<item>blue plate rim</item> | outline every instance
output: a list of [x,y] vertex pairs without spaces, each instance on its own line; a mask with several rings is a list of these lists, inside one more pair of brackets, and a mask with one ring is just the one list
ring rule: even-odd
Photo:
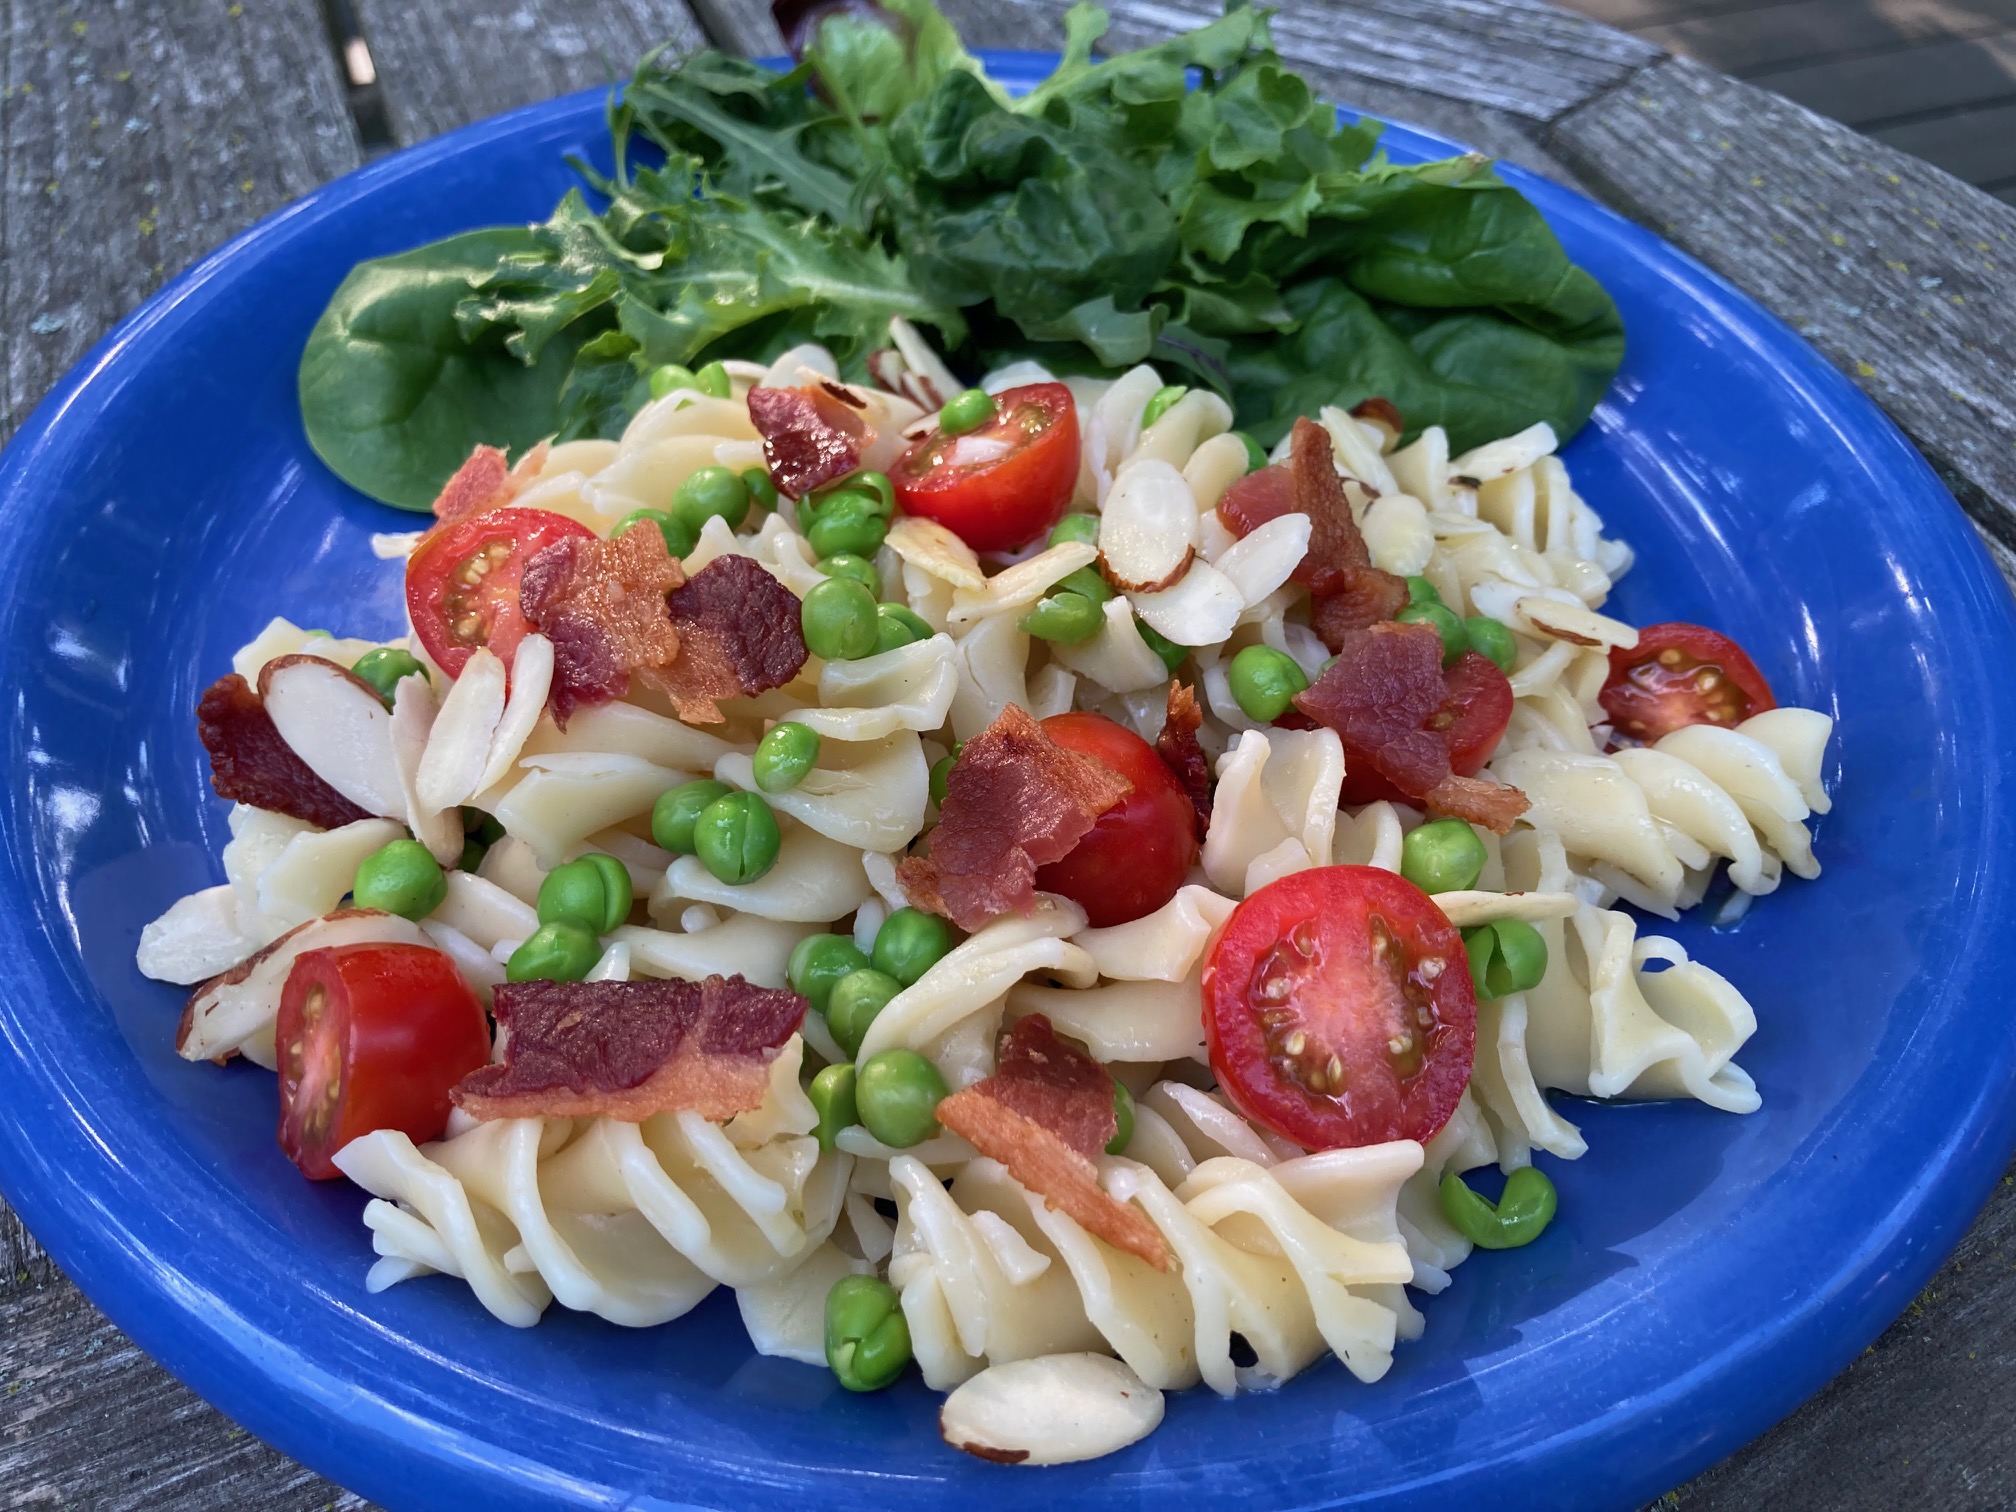
[[[38,1112],[65,1111],[70,1123],[34,1125],[27,1097],[0,1097],[0,1188],[57,1263],[144,1349],[201,1394],[292,1457],[356,1485],[398,1485],[416,1457],[469,1484],[539,1484],[587,1503],[605,1504],[606,1490],[421,1422],[355,1385],[315,1369],[306,1354],[244,1318],[194,1310],[172,1267],[103,1199],[73,1208],[58,1199],[77,1169],[44,1156],[53,1134],[76,1136],[72,1156],[111,1159],[92,1137],[89,1109],[73,1105],[7,1013],[0,1013],[0,1084],[40,1079]],[[1615,1452],[1765,1355],[1798,1356],[1761,1391],[1753,1380],[1742,1410],[1715,1421],[1666,1462],[1691,1476],[1763,1431],[1829,1380],[1915,1296],[1971,1221],[2016,1144],[2016,1102],[1990,1100],[1988,1089],[1954,1121],[1938,1155],[1859,1246],[1769,1333],[1758,1334],[1616,1412],[1558,1434],[1516,1456],[1524,1472],[1565,1469],[1573,1458]],[[138,339],[159,327],[199,317],[204,289],[235,263],[376,191],[502,137],[559,124],[607,96],[592,88],[480,121],[362,167],[275,211],[180,273],[92,347],[34,410],[0,457],[0,515],[65,417]],[[1846,411],[1880,436],[1892,464],[1922,475],[1953,505],[1950,517],[1926,522],[1978,608],[2000,614],[2004,651],[2016,656],[2016,628],[2000,578],[1951,495],[1894,423],[1787,325],[1701,262],[1587,197],[1508,164],[1500,170],[1547,211],[1584,221],[1670,269],[1687,292],[1794,359],[1785,380],[1822,412]],[[15,949],[0,970],[0,981],[16,993],[29,983],[21,952],[51,949],[0,912],[0,930]],[[980,55],[1001,77],[1041,78],[1055,65],[1055,53],[988,51]],[[1389,122],[1388,138],[1440,153],[1466,149],[1435,134]],[[2016,731],[2016,694],[2005,694],[1991,712]],[[407,1458],[405,1471],[369,1466],[374,1453]],[[2001,831],[2016,832],[2009,804],[1989,808]],[[2016,1069],[2016,1039],[2006,1039],[1997,1064]],[[1451,1478],[1491,1469],[1497,1461],[1451,1467]],[[0,591],[24,569],[12,561],[0,569]],[[5,864],[18,876],[22,866],[10,848]],[[1665,1488],[1654,1480],[1637,1499]],[[629,1505],[670,1506],[644,1497]]]

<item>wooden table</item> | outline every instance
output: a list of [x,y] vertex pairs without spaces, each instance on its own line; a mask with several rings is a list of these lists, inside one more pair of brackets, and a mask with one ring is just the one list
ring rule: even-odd
[[[1618,31],[1531,0],[1293,0],[1274,25],[1279,48],[1336,99],[1432,128],[1583,189],[1669,237],[1779,313],[1886,408],[1939,469],[2010,572],[2016,552],[2016,211],[1897,151]],[[45,392],[107,329],[184,266],[250,223],[374,154],[558,92],[604,83],[653,43],[715,44],[759,55],[780,50],[766,11],[742,0],[344,0],[0,0],[0,351],[0,436],[10,435]],[[1659,1504],[1692,1508],[1996,1508],[2016,1501],[2016,1177],[2008,1177],[1934,1283],[1863,1357],[1790,1420]],[[361,1507],[363,1503],[263,1445],[200,1401],[132,1346],[68,1281],[0,1204],[0,1507],[173,1511]],[[1052,43],[1063,0],[959,0],[947,6],[976,46]],[[1210,18],[1215,0],[1119,0],[1113,45],[1129,47]]]

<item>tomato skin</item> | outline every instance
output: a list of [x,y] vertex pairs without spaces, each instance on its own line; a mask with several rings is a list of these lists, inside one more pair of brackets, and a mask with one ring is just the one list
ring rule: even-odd
[[[1651,744],[1672,731],[1698,722],[1732,728],[1752,715],[1778,707],[1768,683],[1744,650],[1734,641],[1707,627],[1681,622],[1666,622],[1641,629],[1636,648],[1610,650],[1610,672],[1598,699],[1613,723],[1615,744]],[[1704,675],[1713,680],[1706,690],[1697,685]]]
[[[932,519],[952,530],[977,551],[1013,551],[1044,533],[1066,512],[1076,485],[1080,457],[1078,421],[1073,398],[1064,384],[1049,382],[1008,389],[997,395],[997,420],[963,437],[948,437],[938,429],[914,443],[889,470],[899,504],[906,513]],[[955,468],[943,464],[938,457],[964,440],[1008,441],[1015,449],[996,460]]]
[[489,1017],[459,971],[444,953],[416,945],[358,944],[307,951],[296,960],[283,989],[276,1029],[280,1091],[279,1144],[309,1179],[330,1179],[342,1175],[330,1158],[352,1139],[379,1129],[397,1129],[419,1143],[437,1138],[447,1125],[451,1089],[467,1074],[490,1060]]
[[1133,791],[1099,818],[1071,853],[1038,869],[1035,886],[1070,898],[1086,910],[1091,926],[1105,927],[1142,917],[1167,903],[1182,885],[1197,857],[1196,812],[1191,800],[1152,746],[1128,729],[1098,714],[1074,711],[1042,720],[1044,731],[1060,746],[1094,757],[1133,784]]
[[[1446,698],[1436,718],[1450,717],[1442,731],[1448,744],[1452,773],[1472,777],[1487,763],[1509,724],[1516,701],[1509,680],[1497,666],[1475,651],[1467,652],[1443,671]],[[1369,759],[1355,759],[1347,746],[1345,777],[1339,802],[1352,807],[1381,800],[1419,807],[1420,799],[1402,793],[1375,769]]]
[[[1293,873],[1251,894],[1233,913],[1207,956],[1203,977],[1203,1023],[1211,1064],[1222,1088],[1242,1114],[1308,1149],[1346,1148],[1398,1139],[1428,1141],[1446,1124],[1468,1083],[1475,1054],[1476,1004],[1461,936],[1426,894],[1394,873],[1368,866],[1334,866]],[[1344,1070],[1341,1095],[1325,1085],[1332,1063]],[[1405,1034],[1414,1041],[1404,1053],[1390,1047]]]
[[506,507],[437,528],[423,539],[407,561],[406,594],[409,616],[431,660],[451,677],[458,677],[478,646],[486,646],[509,666],[517,645],[530,628],[520,609],[518,588],[525,564],[543,548],[565,538],[594,538],[594,531],[574,520],[542,509]]

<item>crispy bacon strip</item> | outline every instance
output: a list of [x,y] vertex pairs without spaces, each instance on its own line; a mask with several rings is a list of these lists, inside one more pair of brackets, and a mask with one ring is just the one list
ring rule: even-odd
[[1196,735],[1202,721],[1201,709],[1192,688],[1172,679],[1168,692],[1164,725],[1156,741],[1157,752],[1190,798],[1196,813],[1200,837],[1208,828],[1212,812],[1213,780],[1209,764]]
[[239,674],[231,673],[209,686],[197,707],[198,735],[210,758],[212,786],[220,797],[293,817],[329,830],[371,816],[324,781],[285,743],[257,692]]
[[1117,1129],[1111,1078],[1083,1051],[1058,1037],[1044,1014],[1033,1014],[1016,1022],[1003,1040],[997,1073],[943,1100],[938,1107],[938,1121],[1008,1168],[1015,1179],[1093,1234],[1167,1272],[1174,1260],[1162,1235],[1137,1207],[1116,1200],[1099,1186],[1096,1160]]
[[716,558],[669,597],[669,612],[679,640],[679,654],[669,667],[643,671],[639,675],[670,697],[680,719],[689,723],[721,723],[720,700],[752,695],[787,684],[807,660],[798,599],[753,558],[732,554]]
[[1502,835],[1509,832],[1514,822],[1531,807],[1530,801],[1521,790],[1511,785],[1484,778],[1468,777],[1452,774],[1422,796],[1430,812],[1459,818]]
[[575,537],[555,542],[535,554],[525,566],[520,585],[521,608],[526,618],[554,643],[555,666],[548,704],[561,727],[578,707],[623,697],[633,674],[668,666],[680,652],[680,639],[667,610],[666,595],[686,581],[679,564],[668,553],[661,531],[632,529],[611,540]]
[[569,983],[538,981],[501,985],[494,991],[494,1013],[508,1032],[504,1062],[473,1070],[451,1093],[455,1103],[475,1118],[608,1116],[632,1123],[669,1111],[693,1111],[716,1123],[760,1106],[767,1092],[769,1062],[802,1023],[808,1003],[794,992],[755,987],[739,975],[696,982],[648,979]]
[[432,511],[440,524],[447,524],[508,504],[518,491],[518,481],[514,478],[505,451],[492,446],[479,445],[446,483],[432,505]]
[[1132,791],[1132,784],[1096,759],[1058,746],[1024,710],[1011,703],[985,732],[968,741],[950,772],[939,824],[932,832],[930,857],[908,857],[898,869],[901,884],[913,905],[948,917],[968,931],[1007,911],[1032,911],[1036,868],[1067,855],[1101,815]]
[[795,500],[826,483],[858,470],[863,450],[874,440],[874,433],[855,409],[824,385],[810,385],[800,388],[751,388],[746,399],[751,421],[763,438],[766,463],[778,490]]

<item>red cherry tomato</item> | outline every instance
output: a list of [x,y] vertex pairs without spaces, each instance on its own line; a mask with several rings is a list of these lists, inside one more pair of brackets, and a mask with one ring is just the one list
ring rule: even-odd
[[594,532],[570,518],[543,510],[507,507],[439,528],[424,538],[408,560],[406,593],[409,616],[431,659],[452,677],[459,676],[476,647],[486,646],[508,665],[529,627],[519,605],[519,584],[526,562],[542,548],[568,537],[593,538]]
[[1397,875],[1371,866],[1332,866],[1294,873],[1256,891],[1236,908],[1208,955],[1203,975],[1203,1020],[1210,1061],[1221,1086],[1243,1114],[1307,1149],[1344,1148],[1400,1139],[1428,1141],[1446,1124],[1470,1078],[1474,1055],[1477,1008],[1461,936],[1425,893]]
[[1092,756],[1133,784],[1133,791],[1102,815],[1068,855],[1037,870],[1036,887],[1067,896],[1084,908],[1093,927],[1104,927],[1137,919],[1164,905],[1183,884],[1197,856],[1196,815],[1192,802],[1153,747],[1125,727],[1094,713],[1074,712],[1043,719],[1043,729],[1057,745]]
[[[1461,776],[1474,776],[1486,764],[1508,726],[1516,701],[1509,681],[1496,665],[1477,652],[1467,652],[1443,671],[1446,692],[1444,703],[1430,722],[1430,728],[1439,729],[1448,744],[1452,772]],[[1380,775],[1367,756],[1355,756],[1348,744],[1345,751],[1346,771],[1340,802],[1354,806],[1381,800],[1418,806],[1420,799],[1407,796]]]
[[1778,706],[1767,682],[1740,645],[1711,629],[1683,622],[1670,622],[1644,628],[1634,649],[1610,651],[1610,674],[1598,697],[1621,743],[1651,743],[1674,730],[1699,722],[1731,728],[1751,716]]
[[330,1158],[352,1139],[379,1129],[398,1129],[418,1143],[437,1138],[446,1126],[452,1089],[466,1074],[490,1060],[488,1016],[459,971],[444,953],[421,946],[361,944],[306,951],[295,961],[283,989],[276,1029],[281,1108],[278,1138],[284,1153],[312,1180],[341,1176]]
[[998,395],[995,420],[957,437],[935,430],[912,445],[889,471],[902,510],[946,525],[977,551],[1010,551],[1047,531],[1065,513],[1077,481],[1080,447],[1075,403],[1063,383],[1046,382],[1008,389]]

